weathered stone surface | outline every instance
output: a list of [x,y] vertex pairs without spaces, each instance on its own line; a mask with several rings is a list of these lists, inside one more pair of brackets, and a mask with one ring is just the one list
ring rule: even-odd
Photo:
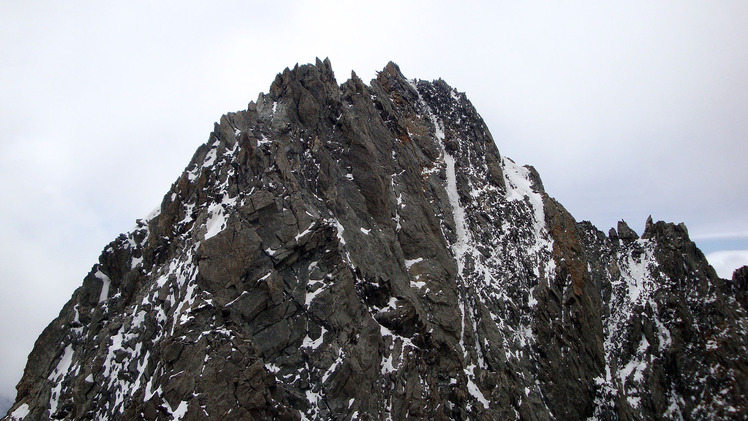
[[742,305],[743,309],[748,309],[748,266],[744,266],[735,270],[732,276],[732,279],[726,283],[728,287],[728,293],[733,295],[738,302]]
[[245,111],[224,115],[163,200],[159,213],[109,244],[69,303],[38,339],[18,388],[18,398],[5,419],[85,419],[279,420],[328,419],[540,420],[563,419],[744,419],[747,413],[746,268],[737,271],[732,280],[720,280],[681,226],[648,220],[641,238],[622,221],[607,236],[587,222],[578,222],[545,191],[538,172],[501,156],[487,127],[465,96],[442,82],[408,81],[391,62],[367,85],[356,76],[338,86],[328,59],[315,64],[286,69]]

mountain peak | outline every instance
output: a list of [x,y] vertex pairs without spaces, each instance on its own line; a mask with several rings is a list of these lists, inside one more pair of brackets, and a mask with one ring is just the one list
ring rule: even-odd
[[745,415],[746,315],[731,286],[718,278],[681,226],[649,221],[641,238],[622,221],[608,238],[589,223],[579,223],[544,190],[538,171],[501,156],[486,125],[467,98],[443,81],[408,80],[392,61],[368,85],[355,76],[338,86],[329,59],[284,70],[247,110],[225,114],[161,202],[160,211],[110,243],[62,311],[37,340],[7,419],[406,419],[560,419],[727,418]]

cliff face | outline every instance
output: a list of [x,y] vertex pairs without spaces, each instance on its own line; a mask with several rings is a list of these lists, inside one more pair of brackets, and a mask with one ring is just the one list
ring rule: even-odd
[[82,285],[36,342],[7,419],[406,419],[664,419],[743,418],[748,415],[745,278],[720,280],[682,226],[649,221],[641,238],[623,223],[606,235],[587,222],[579,223],[545,192],[537,172],[500,155],[485,124],[465,96],[442,82],[408,81],[392,62],[368,86],[355,76],[338,86],[328,60],[285,70],[247,110],[223,116],[153,215],[108,245]]

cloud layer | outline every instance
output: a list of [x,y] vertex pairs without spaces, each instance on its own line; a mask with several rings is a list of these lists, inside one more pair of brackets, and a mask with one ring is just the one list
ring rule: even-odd
[[728,250],[724,251],[719,251],[707,254],[707,258],[720,277],[726,279],[731,279],[734,271],[738,268],[743,266],[748,265],[748,250]]

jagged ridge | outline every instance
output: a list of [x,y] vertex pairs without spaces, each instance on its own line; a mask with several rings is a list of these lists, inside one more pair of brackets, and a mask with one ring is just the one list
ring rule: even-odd
[[224,115],[154,214],[110,244],[58,318],[40,335],[18,388],[18,397],[7,419],[359,419],[539,419],[740,418],[746,414],[746,316],[733,283],[719,280],[681,226],[649,221],[641,239],[623,223],[607,236],[588,223],[579,223],[545,192],[537,172],[501,157],[485,124],[465,96],[442,82],[408,81],[392,62],[367,86],[355,75],[338,87],[328,59],[286,70],[244,111]]

